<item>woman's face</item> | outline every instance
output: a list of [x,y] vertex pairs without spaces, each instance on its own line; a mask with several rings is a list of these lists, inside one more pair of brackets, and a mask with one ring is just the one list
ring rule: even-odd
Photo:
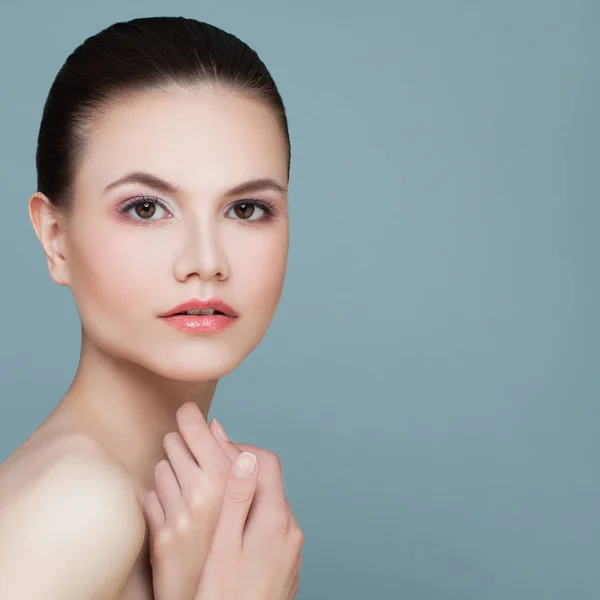
[[[287,261],[289,232],[287,203],[288,165],[287,146],[280,126],[270,109],[258,101],[224,89],[175,90],[164,92],[147,92],[110,107],[92,132],[75,181],[74,210],[61,240],[67,284],[72,290],[87,337],[105,352],[132,361],[170,379],[190,382],[217,378],[231,371],[254,349],[266,333],[280,299]],[[160,317],[184,301],[221,298],[239,315],[227,327],[216,332],[181,331]],[[133,173],[144,173],[170,185],[139,181],[116,182]],[[257,180],[264,180],[243,193],[230,190]]]

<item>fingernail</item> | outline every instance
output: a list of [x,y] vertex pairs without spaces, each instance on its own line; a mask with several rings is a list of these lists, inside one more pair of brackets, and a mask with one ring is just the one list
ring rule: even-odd
[[217,419],[215,418],[214,420],[215,424],[215,428],[217,432],[222,439],[226,441],[229,441],[229,439],[224,430],[224,429]]
[[235,462],[234,469],[234,474],[237,478],[242,479],[249,479],[255,471],[256,465],[256,457],[254,454],[246,452],[242,452],[238,457]]

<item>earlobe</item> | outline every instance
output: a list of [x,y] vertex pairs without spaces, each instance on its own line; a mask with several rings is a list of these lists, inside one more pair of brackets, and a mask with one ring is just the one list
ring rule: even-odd
[[46,196],[40,192],[36,192],[31,196],[29,204],[29,215],[35,232],[41,244],[47,259],[47,263],[50,276],[55,283],[62,286],[68,285],[68,273],[66,257],[63,251],[62,241],[64,234],[64,216],[54,207]]

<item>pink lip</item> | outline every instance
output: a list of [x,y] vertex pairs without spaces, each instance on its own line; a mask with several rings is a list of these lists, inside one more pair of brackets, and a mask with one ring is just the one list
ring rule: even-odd
[[[232,307],[220,299],[210,299],[205,301],[197,300],[191,300],[175,307],[166,313],[160,316],[161,320],[179,330],[192,333],[212,333],[220,331],[231,325],[238,316]],[[181,315],[176,313],[189,310],[207,309],[208,307],[225,314],[219,315]]]
[[221,299],[215,298],[216,299],[200,300],[193,299],[180,304],[160,316],[162,317],[169,317],[181,312],[190,310],[209,309],[213,309],[220,312],[229,317],[237,317],[237,314],[233,308]]

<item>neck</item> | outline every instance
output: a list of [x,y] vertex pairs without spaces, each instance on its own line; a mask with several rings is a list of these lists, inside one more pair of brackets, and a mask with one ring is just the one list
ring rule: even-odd
[[80,362],[73,383],[55,410],[56,416],[60,415],[75,430],[82,431],[97,440],[115,456],[146,489],[154,488],[154,468],[159,460],[166,457],[162,445],[165,434],[171,431],[178,431],[175,415],[178,408],[189,400],[197,404],[208,423],[208,414],[216,388],[218,380],[198,382],[180,382],[166,379],[132,362],[107,354],[91,343],[83,343]]

